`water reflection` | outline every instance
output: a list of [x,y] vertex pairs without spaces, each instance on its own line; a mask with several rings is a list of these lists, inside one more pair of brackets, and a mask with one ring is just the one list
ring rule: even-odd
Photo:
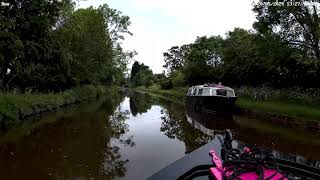
[[137,114],[140,114],[145,113],[150,109],[153,104],[152,99],[150,98],[151,96],[147,94],[138,93],[134,92],[129,92],[130,102],[130,110],[133,116],[137,116]]
[[169,138],[176,139],[185,143],[185,153],[188,153],[200,147],[214,137],[211,136],[222,132],[226,129],[231,129],[234,135],[237,140],[268,149],[276,149],[282,151],[287,154],[299,154],[308,159],[320,159],[320,155],[318,151],[320,148],[320,143],[319,136],[298,128],[291,128],[291,129],[279,127],[279,125],[263,121],[259,119],[251,119],[247,117],[237,116],[226,114],[215,114],[208,112],[195,113],[193,108],[186,108],[173,102],[146,94],[135,93],[134,98],[130,97],[130,100],[138,99],[142,101],[150,102],[154,105],[159,105],[162,107],[161,114],[161,126],[160,131],[164,133]]
[[185,153],[188,153],[193,151],[198,148],[207,143],[210,138],[205,134],[202,133],[187,122],[184,110],[184,108],[176,104],[172,104],[168,106],[163,106],[165,107],[162,111],[162,117],[161,115],[162,122],[161,126],[160,131],[164,132],[165,135],[172,139],[177,139],[180,141],[184,142],[185,146]]
[[[128,139],[120,138],[124,133],[128,132],[128,127],[125,122],[128,117],[129,112],[125,112],[115,109],[121,98],[117,99],[109,99],[105,101],[97,107],[97,103],[93,104],[88,104],[79,108],[74,112],[65,114],[61,121],[51,124],[46,124],[40,128],[34,130],[29,134],[14,142],[4,143],[0,145],[0,179],[82,179],[112,179],[124,176],[126,172],[125,164],[129,161],[121,157],[120,151],[119,147],[110,144],[111,139],[118,139],[120,143],[124,144],[130,147],[135,146],[132,137]],[[52,118],[56,115],[53,114],[45,118]]]
[[49,114],[41,117],[41,122],[51,122],[30,130],[21,132],[29,132],[17,137],[7,134],[5,143],[0,136],[0,160],[0,179],[115,179],[144,179],[182,157],[187,153],[191,152],[205,144],[226,129],[231,129],[236,140],[234,146],[242,147],[246,145],[244,142],[266,148],[280,150],[281,152],[273,150],[274,156],[318,166],[320,161],[311,161],[320,159],[318,151],[320,147],[319,138],[301,130],[280,128],[273,124],[263,123],[259,120],[236,116],[214,114],[207,112],[196,113],[191,109],[187,109],[183,106],[161,98],[139,93],[130,92],[125,96],[113,95],[112,99],[103,99],[93,103],[85,104],[71,111]]
[[227,129],[235,129],[236,125],[233,120],[233,115],[231,114],[218,114],[215,112],[203,112],[199,113],[195,112],[193,108],[187,108],[186,115],[187,121],[195,128],[199,130],[204,134],[209,135],[207,136],[213,137],[217,134],[223,134],[226,128]]
[[[226,129],[230,129],[236,140],[233,143],[233,147],[242,149],[246,146],[256,146],[265,148],[271,152],[276,158],[287,160],[320,168],[320,161],[316,160],[320,158],[318,153],[319,145],[317,137],[305,132],[303,134],[293,135],[295,133],[304,131],[297,129],[293,132],[287,131],[283,128],[280,128],[275,125],[263,123],[259,119],[249,120],[245,117],[234,116],[229,114],[219,114],[202,111],[201,113],[193,111],[193,108],[187,108],[186,114],[187,120],[193,127],[212,138],[219,134],[224,134]],[[305,155],[306,157],[296,154],[297,152]],[[311,141],[313,143],[306,144]],[[299,145],[301,144],[305,143],[305,145]]]

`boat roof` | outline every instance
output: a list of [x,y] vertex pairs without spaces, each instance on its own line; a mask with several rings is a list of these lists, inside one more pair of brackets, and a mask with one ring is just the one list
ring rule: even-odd
[[198,85],[190,87],[191,88],[197,87],[200,88],[200,87],[203,88],[208,88],[217,89],[221,89],[234,90],[232,88],[218,84],[219,85],[215,84],[206,84],[202,85]]

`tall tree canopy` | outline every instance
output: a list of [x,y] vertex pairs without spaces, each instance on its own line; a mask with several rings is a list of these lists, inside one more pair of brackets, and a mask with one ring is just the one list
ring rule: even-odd
[[74,3],[70,0],[37,0],[33,1],[17,0],[6,0],[9,6],[1,7],[0,14],[0,88],[9,90],[13,89],[43,91],[58,91],[78,85],[83,84],[108,84],[124,82],[128,61],[137,53],[124,51],[121,46],[121,42],[127,34],[131,35],[128,29],[130,22],[129,17],[116,10],[111,8],[107,5],[103,5],[97,9],[93,8],[81,9],[74,11]]
[[76,81],[82,84],[86,84],[92,82],[106,82],[111,81],[112,75],[107,69],[111,69],[111,65],[113,56],[112,47],[112,43],[108,35],[107,28],[103,16],[98,10],[91,8],[87,9],[80,9],[73,13],[72,17],[64,26],[59,29],[60,33],[60,41],[64,48],[63,50],[65,59],[65,61],[70,68],[70,76]]
[[319,31],[320,21],[319,12],[320,10],[316,3],[317,1],[311,0],[297,1],[293,1],[283,2],[284,5],[279,6],[269,5],[266,4],[270,3],[275,2],[275,0],[268,0],[263,3],[259,3],[255,5],[253,10],[257,13],[257,21],[254,25],[258,32],[262,34],[268,34],[272,33],[280,37],[281,39],[289,44],[293,47],[297,47],[303,50],[309,56],[314,57],[320,60],[320,51],[319,47],[320,37],[320,29]]
[[46,87],[53,88],[58,81],[64,82],[62,62],[60,58],[59,46],[57,42],[54,38],[54,28],[56,23],[60,16],[60,13],[66,1],[52,0],[39,0],[35,1],[13,0],[6,1],[9,5],[1,8],[0,42],[0,71],[2,83],[2,88],[8,88],[17,87],[17,86],[23,90],[32,86],[43,91]]
[[304,1],[285,1],[281,2],[274,0],[265,0],[255,4],[252,9],[256,14],[257,21],[253,24],[254,29],[249,31],[239,28],[227,32],[225,38],[219,36],[205,37],[199,37],[192,43],[180,47],[175,46],[164,53],[165,69],[166,67],[170,79],[174,86],[181,86],[181,80],[177,81],[177,79],[185,79],[186,84],[190,85],[199,84],[206,82],[221,81],[228,85],[237,86],[245,85],[250,86],[268,85],[278,88],[283,88],[295,86],[310,87],[319,87],[320,81],[320,51],[319,47],[320,31],[319,6],[317,6],[317,1],[308,0]]
[[133,86],[139,86],[143,85],[147,87],[151,85],[153,83],[154,79],[153,73],[149,66],[144,65],[143,63],[141,64],[137,61],[136,60],[132,66],[131,73],[131,82]]
[[168,52],[163,53],[165,64],[163,67],[167,69],[169,72],[169,73],[179,69],[183,67],[185,64],[185,58],[188,48],[188,46],[186,45],[184,45],[180,47],[176,46],[174,46],[168,50]]

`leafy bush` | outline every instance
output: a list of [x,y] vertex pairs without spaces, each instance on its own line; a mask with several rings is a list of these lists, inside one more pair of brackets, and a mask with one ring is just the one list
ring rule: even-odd
[[161,89],[166,90],[174,88],[173,87],[172,81],[169,79],[164,79],[166,80],[162,80],[160,83],[160,85]]
[[271,100],[294,101],[292,102],[303,104],[319,104],[320,102],[320,90],[316,88],[305,88],[295,87],[283,89],[274,89],[266,86],[256,87],[247,87],[246,86],[239,88],[235,89],[237,95],[240,96],[252,97],[253,94],[257,93],[261,93],[266,94],[269,98]]
[[172,78],[172,82],[174,87],[180,87],[186,85],[186,81],[185,76],[182,72],[178,71],[177,71],[170,77]]

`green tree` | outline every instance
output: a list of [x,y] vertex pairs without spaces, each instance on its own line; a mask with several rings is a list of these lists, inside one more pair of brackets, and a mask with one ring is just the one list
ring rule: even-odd
[[55,25],[58,20],[65,1],[53,0],[43,0],[31,1],[15,0],[17,1],[8,0],[9,6],[1,7],[1,11],[0,18],[1,22],[0,29],[0,71],[2,83],[2,88],[11,89],[15,87],[23,91],[27,89],[31,89],[35,88],[41,90],[46,90],[48,87],[57,90],[60,84],[65,84],[64,71],[63,64],[60,59],[59,44],[54,40]]
[[138,61],[135,61],[132,66],[131,71],[131,79],[133,79],[139,71],[140,69],[140,65]]
[[59,29],[61,46],[64,47],[63,52],[64,61],[70,69],[69,74],[73,81],[77,83],[83,84],[96,83],[100,82],[106,84],[110,84],[112,80],[112,75],[111,73],[113,57],[112,44],[111,40],[106,32],[107,28],[102,14],[98,10],[91,8],[86,9],[80,9],[73,13],[72,18],[65,23],[64,26]]
[[219,73],[216,73],[218,69],[220,64],[222,64],[221,50],[223,41],[222,37],[218,36],[207,37],[198,37],[194,43],[189,45],[189,50],[186,56],[186,65],[184,70],[186,79],[188,83],[193,85],[196,84],[208,82],[217,81],[220,77]]
[[182,68],[185,64],[186,53],[187,53],[189,49],[188,45],[184,45],[180,47],[176,46],[174,46],[168,50],[168,52],[163,53],[165,64],[163,67],[166,68],[169,73],[170,73],[177,70]]
[[123,40],[124,40],[126,35],[132,35],[132,33],[128,29],[131,23],[129,16],[124,15],[119,11],[115,9],[110,8],[106,3],[98,8],[98,11],[103,15],[105,22],[105,23],[108,28],[106,29],[106,33],[110,38],[112,43],[113,55],[114,57],[112,62],[113,66],[111,74],[113,75],[113,81],[112,83],[122,82],[123,84],[125,81],[125,76],[128,76],[127,72],[128,70],[127,66],[130,62],[130,61],[137,53],[136,51],[132,51],[126,50],[126,51],[121,47],[122,41]]
[[112,41],[116,47],[119,42],[119,40],[124,40],[126,34],[132,35],[132,34],[128,29],[131,23],[129,16],[122,15],[122,12],[118,11],[115,9],[110,8],[107,4],[105,4],[101,6],[97,9],[100,11],[104,18],[108,28],[108,34],[110,34],[110,37]]
[[109,8],[106,4],[96,9],[93,8],[81,9],[74,11],[74,2],[71,0],[37,0],[33,1],[13,0],[5,0],[9,3],[9,7],[1,7],[0,12],[0,84],[2,89],[6,88],[11,89],[17,88],[23,91],[29,89],[40,91],[58,91],[81,84],[117,84],[124,83],[127,70],[127,65],[136,52],[123,50],[120,40],[124,39],[125,34],[132,34],[127,30],[130,23],[129,17],[122,15],[119,11]]
[[261,60],[257,55],[257,50],[256,46],[255,35],[243,29],[236,28],[232,31],[227,33],[227,37],[224,43],[223,52],[223,61],[224,59],[223,68],[223,73],[224,81],[227,81],[228,83],[240,85],[257,85],[259,82],[264,80],[265,64],[264,66],[265,61],[259,61]]
[[176,71],[171,74],[171,78],[172,80],[173,86],[178,87],[180,87],[186,85],[186,80],[185,75],[182,71],[178,70]]
[[[320,37],[320,29],[319,6],[316,5],[313,0],[298,1],[293,1],[284,2],[285,6],[271,6],[266,4],[274,2],[276,0],[267,0],[263,3],[259,3],[255,5],[253,10],[257,13],[257,22],[253,25],[257,31],[262,34],[274,34],[280,37],[282,41],[287,42],[290,46],[299,48],[303,50],[308,56],[317,58],[319,61],[320,57],[320,51],[319,47]],[[295,2],[299,5],[290,5],[290,3],[295,3]]]
[[143,64],[138,64],[140,63],[136,61],[133,65],[132,67],[131,74],[131,81],[134,87],[135,86],[142,86],[148,87],[154,82],[154,78],[152,70],[147,66],[142,63]]

